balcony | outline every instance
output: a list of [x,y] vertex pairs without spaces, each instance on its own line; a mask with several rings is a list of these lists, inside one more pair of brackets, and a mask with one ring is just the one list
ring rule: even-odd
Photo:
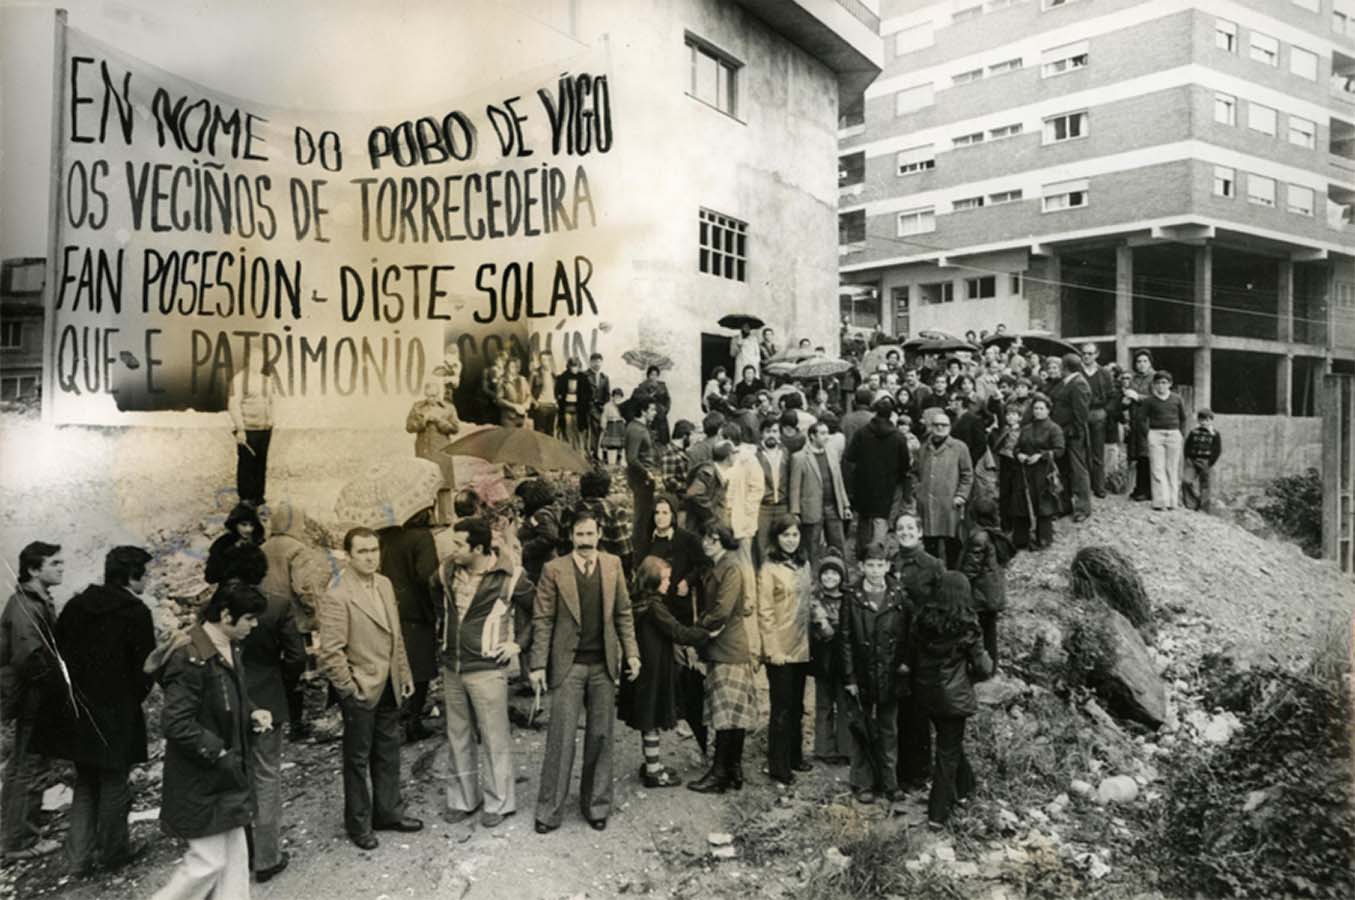
[[1349,235],[1355,235],[1355,191],[1335,185],[1329,185],[1327,194],[1326,211],[1326,219],[1329,227]]
[[859,97],[883,68],[883,42],[879,33],[880,19],[870,0],[735,0],[770,28],[826,65],[838,76],[840,106]]
[[862,252],[866,249],[866,217],[864,209],[851,212],[839,214],[839,258],[855,253]]
[[865,153],[863,151],[839,157],[839,198],[840,202],[858,198],[863,194],[865,183]]
[[1355,107],[1355,56],[1334,49],[1332,60],[1332,70],[1329,80],[1330,93],[1338,100]]
[[1334,170],[1333,175],[1341,180],[1355,181],[1355,124],[1332,116],[1328,123],[1329,139],[1329,162]]

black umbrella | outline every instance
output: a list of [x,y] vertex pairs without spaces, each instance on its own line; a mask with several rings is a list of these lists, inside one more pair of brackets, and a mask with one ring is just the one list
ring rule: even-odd
[[1038,331],[1013,334],[991,335],[983,340],[983,346],[997,346],[1004,351],[1019,339],[1023,347],[1038,353],[1042,356],[1055,355],[1061,356],[1069,353],[1078,354],[1078,347],[1047,332]]
[[854,704],[848,708],[849,730],[855,738],[858,744],[866,753],[867,761],[872,773],[873,785],[883,785],[885,768],[879,749],[873,724],[859,696],[853,696]]
[[763,320],[756,316],[750,314],[732,313],[724,316],[718,320],[718,324],[725,329],[740,330],[745,326],[753,330],[762,328],[765,324]]

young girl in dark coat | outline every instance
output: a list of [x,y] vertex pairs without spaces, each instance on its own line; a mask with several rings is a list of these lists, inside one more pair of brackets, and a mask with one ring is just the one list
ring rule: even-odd
[[928,809],[929,825],[935,829],[945,826],[956,802],[972,794],[975,786],[974,775],[964,753],[963,743],[966,720],[978,710],[973,682],[990,676],[993,666],[982,646],[979,628],[971,607],[971,593],[968,580],[958,571],[945,572],[936,593],[915,616],[905,661],[912,674],[914,692],[936,731],[936,747]]
[[997,617],[1006,604],[1005,568],[1013,553],[1011,542],[1000,528],[997,505],[991,497],[981,497],[972,507],[975,525],[966,541],[959,564],[959,570],[968,578],[972,594],[972,603],[983,637],[984,648],[996,668],[998,658],[997,641]]
[[234,551],[245,546],[259,547],[265,540],[264,528],[255,507],[248,503],[239,503],[231,512],[225,522],[225,533],[221,535],[210,545],[203,579],[210,584],[221,584],[233,578],[256,585],[260,582],[266,573],[266,563],[264,571],[255,571],[252,566],[245,564],[245,559],[254,559],[253,554],[242,556]]
[[618,699],[618,718],[641,733],[644,759],[639,776],[647,788],[675,787],[683,783],[675,771],[662,765],[660,758],[660,732],[674,728],[680,711],[678,701],[678,669],[673,644],[702,646],[710,640],[711,633],[700,626],[687,626],[679,623],[670,610],[667,601],[671,568],[667,562],[655,556],[648,556],[638,565],[632,597],[632,609],[642,669],[637,680],[622,682]]
[[814,757],[828,764],[843,764],[849,761],[851,746],[848,701],[844,688],[842,664],[837,647],[840,640],[840,615],[845,592],[846,566],[841,557],[830,553],[819,563],[818,580],[811,601],[810,638],[810,671],[815,683],[815,702]]

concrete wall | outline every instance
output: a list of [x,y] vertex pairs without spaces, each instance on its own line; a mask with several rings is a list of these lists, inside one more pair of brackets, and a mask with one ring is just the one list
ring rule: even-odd
[[1318,417],[1301,417],[1218,415],[1214,421],[1223,441],[1223,453],[1215,470],[1217,483],[1226,489],[1243,484],[1258,484],[1283,475],[1301,474],[1309,468],[1322,469],[1322,419]]

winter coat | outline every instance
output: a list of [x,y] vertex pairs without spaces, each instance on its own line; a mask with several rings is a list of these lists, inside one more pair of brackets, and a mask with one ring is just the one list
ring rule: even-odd
[[501,561],[484,573],[463,616],[457,606],[455,594],[456,564],[448,558],[431,580],[431,591],[437,615],[436,629],[438,653],[443,666],[458,672],[490,671],[508,665],[497,660],[498,646],[505,642],[516,640],[514,609],[532,615],[535,597],[534,585],[522,569],[515,569]]
[[638,594],[633,604],[634,625],[641,663],[640,676],[634,680],[622,680],[618,694],[617,710],[619,719],[635,729],[643,732],[672,729],[675,725],[679,714],[677,668],[674,644],[702,646],[710,640],[709,632],[704,628],[680,624],[670,610],[664,597],[656,594]]
[[[634,556],[632,570],[637,569],[645,556],[655,556],[667,562],[671,569],[668,597],[670,608],[674,610],[682,624],[695,624],[699,619],[699,614],[693,616],[693,608],[700,609],[701,575],[710,563],[703,551],[700,538],[690,530],[674,527],[670,537],[660,538],[651,533],[644,553],[637,551]],[[678,595],[678,584],[685,580],[688,586],[688,594],[685,598]],[[684,609],[685,613],[677,612]]]
[[691,471],[683,499],[683,507],[688,517],[689,524],[696,530],[715,520],[728,527],[728,521],[726,516],[728,483],[718,464],[713,462],[703,462]]
[[[1028,488],[1032,493],[1031,501],[1037,517],[1058,515],[1059,511],[1059,495],[1050,490],[1048,481],[1049,473],[1056,465],[1055,460],[1062,456],[1065,448],[1063,432],[1052,420],[1045,419],[1023,426],[1017,444],[1017,453],[1029,455],[1038,452],[1043,454],[1043,459],[1032,465],[1019,465],[1009,512],[1016,517],[1027,518],[1026,492]],[[1069,490],[1069,485],[1063,485],[1065,491]]]
[[406,418],[406,431],[416,435],[414,452],[416,457],[432,461],[439,465],[443,476],[443,488],[455,490],[454,466],[451,458],[442,452],[451,442],[451,436],[460,431],[460,422],[455,406],[449,403],[422,399],[413,404]]
[[844,593],[840,618],[840,638],[839,651],[844,685],[856,685],[862,703],[867,705],[892,703],[898,699],[901,676],[899,672],[911,623],[911,610],[905,594],[898,587],[887,584],[878,612],[872,615],[865,605],[865,592],[862,584]]
[[920,525],[925,536],[958,537],[964,516],[964,507],[955,507],[956,497],[968,501],[974,480],[974,472],[968,447],[953,437],[948,437],[938,448],[929,439],[923,441],[918,453],[918,468],[916,496]]
[[518,536],[522,549],[522,565],[529,579],[533,581],[539,580],[542,568],[545,564],[556,557],[561,547],[561,528],[559,508],[553,503],[538,509],[526,518],[518,530]]
[[906,656],[911,673],[914,696],[919,708],[929,716],[941,718],[972,716],[978,709],[973,685],[974,680],[981,680],[991,674],[993,665],[982,645],[981,635],[976,622],[970,622],[952,634],[937,634],[924,620],[915,622]]
[[208,584],[217,585],[232,579],[242,579],[250,583],[254,583],[255,574],[239,566],[240,557],[233,552],[238,548],[245,547],[254,542],[229,531],[216,538],[210,546],[204,570],[204,579]]
[[811,602],[810,641],[811,675],[817,679],[824,679],[839,682],[842,677],[842,664],[839,647],[841,640],[840,618],[844,597],[849,590],[844,584],[838,595],[831,597],[824,594],[821,589],[815,588]]
[[859,516],[866,518],[889,518],[895,493],[904,482],[910,468],[910,457],[906,438],[889,419],[876,416],[852,437],[843,459],[844,476],[854,509]]
[[1050,390],[1050,420],[1059,426],[1063,431],[1066,444],[1077,445],[1085,442],[1088,432],[1088,422],[1090,406],[1091,390],[1085,377],[1079,372],[1061,381]]
[[731,456],[732,464],[722,472],[727,477],[725,500],[728,521],[733,535],[740,540],[751,538],[757,533],[759,512],[765,491],[765,484],[761,466],[751,445],[740,445]]
[[430,590],[430,580],[437,571],[438,561],[435,541],[430,528],[415,526],[398,526],[378,531],[380,546],[380,573],[388,578],[394,591],[408,662],[415,682],[429,681],[437,675],[437,666],[434,623],[435,613]]
[[125,588],[106,585],[90,585],[66,604],[57,621],[56,634],[58,649],[66,662],[79,710],[65,706],[60,714],[41,720],[33,742],[36,752],[105,770],[120,771],[147,760],[147,731],[142,705],[154,682],[143,670],[143,663],[156,644],[151,613],[140,598]]
[[809,631],[812,587],[810,568],[807,563],[779,562],[767,559],[758,572],[756,602],[763,659],[774,664],[803,663],[810,660]]
[[1004,553],[1009,559],[1011,550],[1009,541],[999,530],[975,527],[965,544],[959,563],[959,569],[970,582],[974,610],[978,612],[999,612],[1006,606]]
[[236,658],[244,660],[245,688],[255,707],[269,710],[278,728],[290,718],[286,685],[295,683],[306,667],[306,647],[296,624],[290,597],[285,595],[267,595],[267,607],[258,617],[257,624],[240,645],[241,651]]
[[941,561],[927,553],[920,545],[911,549],[899,548],[893,560],[891,575],[896,585],[905,592],[911,608],[915,610],[932,600],[936,593],[944,570]]
[[1125,400],[1129,408],[1130,421],[1126,439],[1128,456],[1132,459],[1143,459],[1148,457],[1147,437],[1149,429],[1147,419],[1147,413],[1143,399],[1150,395],[1153,373],[1140,373],[1134,372],[1129,388],[1137,393],[1141,399],[1137,401]]
[[21,584],[9,599],[0,613],[0,720],[35,721],[44,709],[59,698],[62,686],[58,663],[52,650],[55,640],[56,613],[50,598]]
[[299,507],[284,499],[273,505],[270,523],[270,534],[261,547],[267,560],[268,571],[259,587],[269,599],[286,598],[290,603],[296,628],[303,634],[313,632],[316,627],[315,617],[331,576],[329,561],[322,552],[306,543],[299,537],[304,535],[305,512]]
[[236,665],[228,666],[201,625],[189,631],[189,642],[171,654],[163,678],[165,700],[162,712],[162,728],[165,738],[162,804],[160,818],[162,830],[170,836],[186,839],[206,837],[251,824],[255,814],[252,754],[250,750],[250,701],[246,688],[239,644],[231,646]]
[[747,664],[753,661],[747,625],[744,620],[753,616],[755,604],[750,594],[756,587],[744,584],[745,571],[735,551],[726,551],[720,558],[703,576],[703,593],[706,609],[700,624],[709,630],[720,632],[703,651],[702,658],[710,662],[734,664]]

